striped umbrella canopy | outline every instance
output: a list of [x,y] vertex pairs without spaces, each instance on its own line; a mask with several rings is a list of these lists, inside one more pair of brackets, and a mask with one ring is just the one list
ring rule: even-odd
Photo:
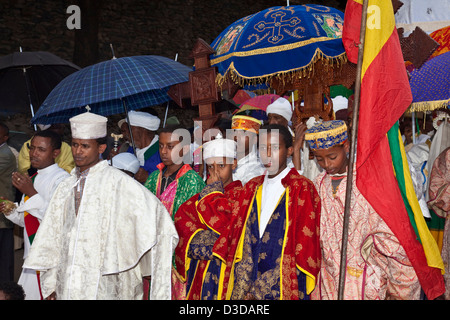
[[170,100],[167,92],[172,85],[188,81],[191,68],[166,57],[151,55],[137,56],[115,58],[86,67],[70,75],[58,84],[47,97],[31,121],[34,124],[67,123],[71,117],[86,111],[86,107],[88,104],[91,112],[105,116],[116,114],[160,104]]

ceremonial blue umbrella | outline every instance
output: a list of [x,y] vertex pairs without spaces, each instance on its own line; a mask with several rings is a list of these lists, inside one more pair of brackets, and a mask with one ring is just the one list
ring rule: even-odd
[[171,85],[189,81],[189,73],[193,69],[166,57],[151,55],[136,56],[116,58],[89,66],[72,74],[60,82],[50,93],[32,119],[32,123],[37,124],[67,123],[70,118],[85,111],[88,104],[91,112],[105,116],[116,114],[160,104],[170,100],[167,92]]
[[211,65],[218,68],[218,82],[220,86],[228,75],[237,83],[241,85],[262,83],[267,82],[273,77],[292,76],[296,73],[302,72],[301,76],[311,69],[312,64],[320,59],[332,63],[345,60],[345,50],[342,43],[342,33],[344,17],[344,13],[334,8],[318,5],[294,5],[283,7],[273,7],[240,19],[229,26],[213,41],[211,45],[215,52],[211,57]]

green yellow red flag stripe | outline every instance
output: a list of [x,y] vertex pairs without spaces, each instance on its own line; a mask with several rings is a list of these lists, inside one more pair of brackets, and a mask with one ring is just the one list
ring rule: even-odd
[[419,241],[422,243],[427,261],[429,266],[440,269],[442,274],[443,274],[445,270],[444,265],[437,242],[433,237],[427,225],[423,215],[414,189],[404,146],[402,141],[398,123],[396,123],[388,133],[388,137],[396,178],[397,179],[410,220],[416,232]]
[[[397,237],[405,250],[417,274],[422,287],[428,299],[433,299],[443,294],[445,290],[443,279],[440,268],[428,265],[425,249],[420,241],[424,240],[421,236],[414,212],[411,207],[411,221],[405,205],[402,194],[395,175],[389,142],[387,134],[411,104],[412,96],[396,27],[392,4],[391,0],[368,0],[363,60],[361,72],[361,82],[359,111],[358,124],[356,167],[356,186]],[[349,61],[357,64],[363,4],[363,0],[348,0],[344,17],[343,42]],[[405,201],[410,192],[405,186]]]

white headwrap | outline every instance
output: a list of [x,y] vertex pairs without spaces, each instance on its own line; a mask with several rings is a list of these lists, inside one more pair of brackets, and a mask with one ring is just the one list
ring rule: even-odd
[[228,139],[223,139],[221,134],[219,133],[214,140],[209,141],[203,144],[203,157],[205,160],[213,157],[217,157],[236,158],[236,154],[237,144],[234,140]]
[[132,174],[136,174],[140,167],[140,164],[136,156],[128,152],[123,152],[118,154],[111,159],[111,165],[119,169],[128,171],[134,173]]
[[291,121],[292,115],[292,107],[290,102],[286,99],[282,97],[280,97],[271,104],[267,106],[266,112],[267,116],[270,113],[277,114],[283,116],[287,121]]
[[71,128],[72,138],[79,139],[96,139],[106,137],[107,133],[107,118],[90,112],[85,112],[69,119]]
[[333,106],[333,110],[335,113],[339,111],[340,110],[349,108],[348,107],[348,99],[343,96],[337,96],[334,98],[332,98]]
[[135,126],[144,128],[151,131],[155,131],[158,130],[160,124],[160,120],[158,117],[146,112],[134,111],[135,110],[128,112],[129,123],[131,126]]

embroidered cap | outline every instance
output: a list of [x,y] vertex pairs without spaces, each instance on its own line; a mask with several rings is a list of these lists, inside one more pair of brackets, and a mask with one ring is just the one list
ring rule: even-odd
[[80,114],[69,119],[70,124],[71,128],[72,138],[79,139],[96,139],[106,137],[107,133],[107,118],[88,111],[84,113]]
[[236,115],[232,117],[232,120],[231,129],[237,129],[249,131],[254,131],[252,132],[258,133],[262,122],[255,118],[248,116],[240,115]]
[[236,158],[236,154],[237,144],[234,140],[221,138],[223,136],[219,133],[214,140],[209,141],[203,144],[203,157],[205,160],[213,157],[217,157]]
[[344,121],[340,120],[333,120],[317,123],[306,131],[305,138],[309,145],[312,150],[325,149],[341,144],[347,140],[348,136],[347,127]]

